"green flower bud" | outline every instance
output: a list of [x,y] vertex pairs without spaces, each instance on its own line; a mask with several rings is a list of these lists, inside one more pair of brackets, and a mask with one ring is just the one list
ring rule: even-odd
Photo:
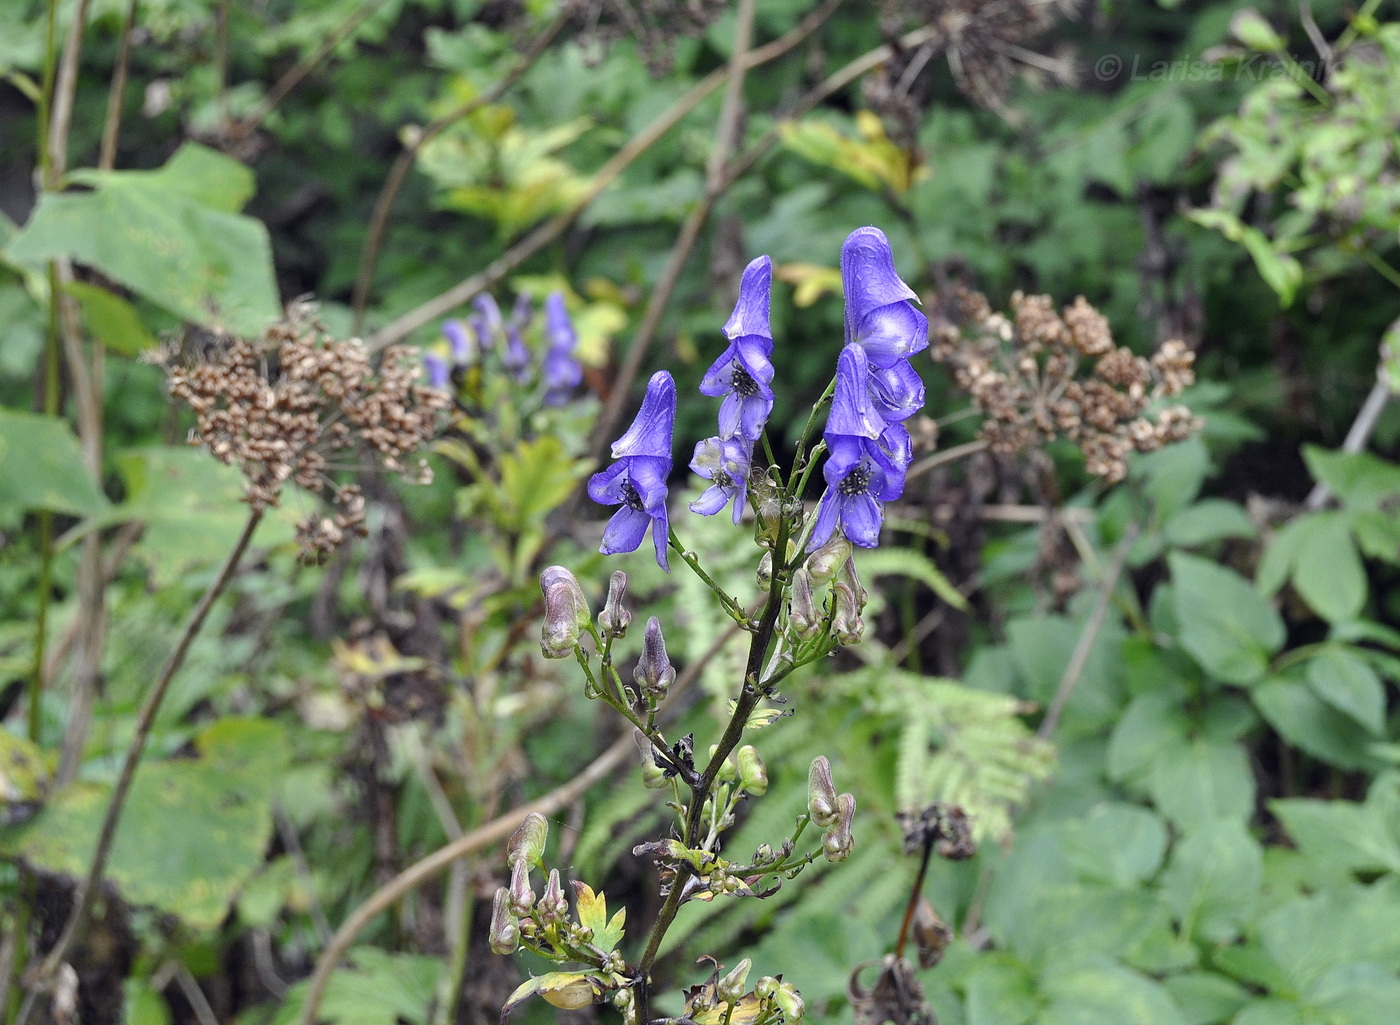
[[780,984],[778,980],[772,976],[764,976],[757,982],[754,992],[758,998],[764,1000],[769,999],[775,995]]
[[772,579],[773,559],[771,550],[765,552],[761,558],[756,574],[756,580],[759,587],[765,591],[770,588]]
[[565,658],[571,655],[578,643],[580,632],[591,623],[591,611],[579,583],[570,571],[560,566],[549,566],[541,574],[540,581],[545,601],[545,616],[541,636],[541,653],[548,658]]
[[808,810],[812,821],[817,827],[826,828],[836,824],[838,814],[837,798],[829,762],[825,756],[818,756],[812,763],[809,770],[808,793]]
[[633,616],[623,605],[628,578],[625,572],[618,570],[611,574],[608,592],[604,607],[598,618],[599,624],[604,633],[615,638],[624,636]]
[[500,887],[495,894],[489,936],[489,944],[492,951],[504,955],[513,954],[520,944],[520,932],[516,918],[510,911],[508,891],[505,887]]
[[821,617],[814,602],[807,572],[802,569],[793,574],[789,610],[789,626],[800,642],[810,640],[821,631]]
[[642,779],[644,786],[648,789],[658,789],[666,786],[667,782],[665,771],[656,763],[654,746],[641,730],[634,728],[633,735],[640,754],[642,767]]
[[805,1005],[798,991],[787,983],[781,983],[774,995],[774,1001],[782,1012],[787,1025],[796,1025],[803,1020],[805,1012]]
[[664,638],[659,620],[654,616],[649,618],[645,631],[643,652],[634,670],[634,680],[646,696],[659,700],[664,697],[677,676],[667,654]]
[[739,962],[724,976],[716,983],[716,993],[719,999],[727,1003],[736,1003],[743,995],[745,990],[747,976],[752,966],[750,958],[744,958]]
[[831,582],[846,561],[852,557],[853,546],[847,539],[839,535],[834,535],[830,540],[812,553],[805,564],[813,587],[821,587]]
[[744,745],[737,752],[738,772],[741,787],[753,796],[761,796],[766,792],[768,785],[768,778],[765,765],[758,752],[752,745]]
[[855,845],[852,829],[855,808],[855,800],[852,794],[844,793],[837,798],[837,823],[823,836],[823,852],[828,861],[837,862],[846,860]]
[[507,844],[507,861],[512,867],[519,863],[532,866],[541,864],[548,833],[548,821],[545,816],[537,812],[531,812],[513,834]]

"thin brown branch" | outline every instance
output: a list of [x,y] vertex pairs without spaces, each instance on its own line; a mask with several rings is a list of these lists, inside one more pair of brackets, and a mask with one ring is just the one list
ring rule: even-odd
[[138,4],[138,0],[129,0],[120,29],[118,52],[109,91],[108,104],[99,154],[98,169],[110,171],[114,167],[122,114],[122,108],[128,73],[133,31]]
[[96,895],[112,848],[122,811],[157,713],[172,680],[183,664],[191,645],[198,634],[215,602],[229,584],[262,518],[262,510],[253,509],[234,547],[204,593],[163,666],[141,709],[104,817],[88,873],[79,885],[71,911],[58,940],[39,966],[16,1020],[16,1025],[28,1025],[40,995],[49,989],[65,956],[85,922]]
[[[1341,451],[1350,454],[1360,453],[1365,447],[1380,417],[1393,397],[1384,368],[1379,368],[1377,379],[1357,415],[1344,440]],[[1332,498],[1332,492],[1325,483],[1318,482],[1305,499],[1304,506],[1305,511],[1316,511],[1324,508]],[[1388,328],[1386,335],[1400,337],[1400,319],[1396,319]]]
[[67,149],[86,17],[89,0],[78,0],[70,25],[58,69],[51,110],[47,146],[48,160],[46,177],[43,186],[45,190],[53,190],[67,169]]
[[419,131],[394,162],[377,198],[368,228],[354,287],[352,302],[353,318],[352,333],[357,334],[361,331],[369,293],[394,203],[422,148],[452,125],[484,106],[497,102],[525,75],[547,49],[568,19],[561,16],[553,20],[535,38],[522,56],[496,85],[484,93],[467,101]]
[[[542,224],[481,271],[467,278],[452,288],[399,317],[372,335],[366,343],[371,350],[377,351],[402,340],[413,332],[465,303],[482,291],[491,287],[541,249],[558,238],[625,169],[727,80],[727,68],[721,68],[702,79],[631,139],[595,173],[587,191],[573,207]],[[792,30],[773,42],[749,51],[743,63],[748,70],[776,59],[802,42],[824,22],[843,0],[828,0],[823,6],[806,17]]]
[[[530,814],[554,815],[584,795],[590,788],[608,777],[619,765],[635,755],[636,748],[630,730],[600,754],[574,778],[532,802],[522,805],[467,833],[405,869],[374,892],[342,924],[320,955],[305,994],[299,1025],[314,1025],[331,976],[357,937],[372,920],[412,890],[450,867],[456,860],[507,839]],[[661,711],[672,710],[703,669],[738,631],[738,626],[731,626],[699,657],[679,674]]]
[[1076,685],[1084,671],[1096,640],[1105,622],[1112,595],[1122,574],[1128,554],[1140,532],[1139,524],[1132,523],[1127,526],[1114,551],[1111,561],[1100,582],[1094,605],[1063,673],[1055,694],[1037,733],[1041,739],[1048,739],[1054,732]]
[[983,451],[987,448],[987,443],[979,439],[935,453],[920,460],[912,465],[906,475],[906,481],[914,479],[940,466],[948,464]]
[[324,62],[339,44],[347,38],[373,13],[381,6],[378,0],[364,0],[322,43],[314,52],[298,62],[275,83],[252,114],[229,128],[228,137],[232,144],[240,142],[258,128],[281,102]]

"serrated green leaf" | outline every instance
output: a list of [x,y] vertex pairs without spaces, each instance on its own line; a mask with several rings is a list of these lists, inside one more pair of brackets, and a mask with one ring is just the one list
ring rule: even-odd
[[1028,1025],[1034,1020],[1041,1006],[1036,990],[1033,976],[1021,962],[1010,955],[993,953],[983,959],[965,981],[967,1025]]
[[1363,726],[1350,716],[1339,712],[1320,698],[1305,684],[1289,679],[1273,679],[1261,684],[1250,693],[1261,714],[1286,741],[1325,761],[1345,769],[1375,768],[1376,761],[1369,751],[1370,738]]
[[1164,747],[1158,751],[1153,761],[1149,789],[1154,802],[1164,816],[1185,830],[1214,819],[1227,818],[1246,821],[1254,811],[1255,783],[1246,753],[1238,743],[1197,739]]
[[1294,586],[1312,609],[1330,622],[1343,622],[1356,618],[1365,603],[1367,592],[1366,576],[1345,514],[1338,512],[1321,512],[1304,517],[1300,523],[1293,577]]
[[1041,981],[1041,992],[1049,1002],[1036,1025],[1186,1025],[1184,1018],[1169,994],[1158,982],[1104,958],[1080,965],[1060,968],[1046,974]]
[[1262,849],[1238,818],[1212,821],[1195,826],[1173,851],[1171,860],[1161,879],[1162,895],[1171,907],[1184,932],[1206,943],[1226,943],[1238,937],[1252,917],[1262,881]]
[[[338,969],[330,978],[317,1018],[332,1025],[428,1025],[429,1012],[446,965],[441,958],[388,953],[373,947],[360,947],[350,952],[351,969]],[[308,983],[302,982],[292,988],[273,1021],[273,1025],[295,1025],[299,1020]]]
[[1386,501],[1400,494],[1400,466],[1365,452],[1350,453],[1325,449],[1312,445],[1304,445],[1303,455],[1309,470],[1315,480],[1326,485],[1348,509],[1367,510],[1379,510]]
[[1175,552],[1168,559],[1174,585],[1173,598],[1183,646],[1212,676],[1229,683],[1250,684],[1264,677],[1270,658],[1282,646],[1286,632],[1281,618],[1268,602],[1238,574],[1208,561]]
[[28,511],[42,509],[81,517],[94,516],[108,509],[110,504],[84,465],[78,441],[66,421],[60,418],[0,408],[0,509]]
[[1386,871],[1400,873],[1400,838],[1385,821],[1377,807],[1345,801],[1326,801],[1310,799],[1284,799],[1270,802],[1270,808],[1279,819],[1301,852],[1311,860],[1348,872]]
[[615,948],[623,936],[627,909],[622,909],[608,919],[605,893],[596,893],[586,884],[577,881],[573,883],[577,896],[577,913],[579,924],[593,931],[592,944],[605,952],[609,952]]
[[1195,547],[1226,538],[1252,538],[1257,536],[1257,530],[1242,507],[1235,503],[1220,499],[1206,499],[1181,509],[1168,518],[1163,528],[1165,540],[1170,544],[1187,547]]
[[1368,663],[1350,648],[1339,645],[1330,645],[1309,661],[1307,668],[1308,683],[1316,694],[1333,707],[1361,723],[1373,736],[1381,737],[1385,730],[1385,692],[1383,683]]

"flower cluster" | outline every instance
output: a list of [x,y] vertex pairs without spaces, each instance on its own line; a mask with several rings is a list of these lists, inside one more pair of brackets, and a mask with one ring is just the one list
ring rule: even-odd
[[315,494],[328,495],[337,510],[331,516],[309,515],[297,527],[303,559],[318,562],[350,535],[363,535],[364,500],[357,486],[336,484],[328,475],[369,451],[385,469],[426,482],[432,475],[422,459],[411,475],[404,461],[435,435],[448,399],[438,390],[418,384],[420,372],[410,348],[390,347],[376,370],[362,341],[331,338],[305,307],[293,307],[258,340],[229,339],[213,347],[208,357],[186,367],[166,358],[170,394],[189,405],[197,417],[189,443],[202,446],[223,463],[238,466],[245,478],[245,501],[258,510],[277,505],[283,486],[290,481]]
[[908,358],[928,346],[928,321],[913,305],[918,298],[896,272],[888,240],[878,229],[869,226],[853,232],[843,245],[841,267],[846,300],[845,313],[846,343],[839,357],[831,411],[823,436],[830,454],[823,472],[828,486],[820,500],[809,546],[812,550],[825,544],[838,526],[855,545],[873,548],[878,542],[884,502],[900,498],[912,453],[910,435],[903,422],[924,406],[924,385]]
[[616,462],[606,470],[593,475],[588,484],[588,493],[593,500],[601,504],[622,506],[607,524],[600,550],[605,555],[637,550],[650,524],[658,565],[669,571],[667,551],[669,528],[667,504],[667,481],[672,465],[671,451],[676,409],[676,390],[674,381],[667,371],[659,371],[650,379],[641,408],[629,429],[612,446],[611,453]]
[[[473,299],[473,315],[466,321],[450,318],[441,327],[449,347],[450,361],[437,351],[425,351],[423,358],[430,386],[447,392],[460,374],[492,355],[516,384],[525,385],[531,381],[533,356],[524,336],[534,322],[534,308],[529,294],[521,292],[517,297],[510,318],[504,317],[495,299],[487,293]],[[583,379],[582,367],[576,356],[577,335],[568,315],[563,295],[556,291],[546,297],[544,323],[542,331],[544,352],[539,369],[539,378],[544,387],[543,404],[554,406],[566,404]]]
[[[1081,297],[1058,314],[1048,296],[1012,295],[1012,319],[994,312],[981,294],[963,289],[953,294],[947,316],[935,331],[934,358],[949,366],[958,385],[969,393],[986,418],[981,435],[994,453],[1009,454],[1036,447],[1062,436],[1074,442],[1085,455],[1087,471],[1112,483],[1126,475],[1126,458],[1132,451],[1146,452],[1190,436],[1201,424],[1184,405],[1168,405],[1152,415],[1148,407],[1180,392],[1193,381],[1193,353],[1180,341],[1168,341],[1148,360],[1114,344],[1106,319]],[[1086,358],[1095,362],[1087,377],[1077,373]]]

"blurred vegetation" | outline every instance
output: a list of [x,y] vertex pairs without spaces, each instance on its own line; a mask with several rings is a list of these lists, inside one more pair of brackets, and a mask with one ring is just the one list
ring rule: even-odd
[[[779,454],[787,455],[842,346],[837,253],[853,226],[879,224],[935,324],[962,287],[1007,310],[1016,291],[1090,301],[1138,354],[1177,338],[1196,353],[1197,383],[1182,398],[1205,423],[1198,438],[1132,458],[1124,482],[1105,486],[1065,441],[1008,457],[980,450],[978,412],[944,367],[920,356],[938,442],[860,569],[872,594],[865,643],[789,681],[794,709],[761,733],[772,787],[734,831],[738,850],[780,833],[801,809],[806,765],[823,753],[858,800],[855,852],[844,866],[816,866],[769,900],[687,906],[661,953],[658,1011],[677,1015],[701,954],[786,976],[815,1020],[847,1020],[851,972],[892,950],[919,861],[903,854],[895,812],[942,800],[968,808],[982,845],[970,861],[933,861],[923,891],[955,937],[920,981],[940,1025],[1392,1025],[1400,1002],[1400,518],[1400,290],[1400,10],[1381,2],[758,1],[745,65],[738,4],[657,0],[243,0],[11,0],[0,7],[0,408],[0,1012],[16,1021],[65,925],[147,697],[202,594],[218,595],[153,718],[93,909],[36,1010],[55,1023],[293,1022],[336,930],[403,870],[455,840],[468,854],[367,921],[321,1000],[321,1018],[350,1025],[495,1021],[512,989],[546,962],[496,957],[486,946],[491,894],[508,876],[497,838],[469,839],[532,799],[552,801],[552,860],[645,923],[656,913],[655,869],[630,851],[665,830],[665,807],[638,786],[631,748],[577,794],[570,785],[622,735],[587,702],[573,667],[539,658],[540,567],[571,566],[598,607],[610,569],[628,569],[634,613],[665,618],[676,663],[695,669],[670,728],[704,746],[726,714],[742,659],[711,596],[691,575],[595,554],[602,520],[577,490],[652,369],[669,368],[686,396],[714,357],[747,260],[773,257]],[[226,332],[254,337],[305,295],[331,334],[447,352],[439,327],[479,293],[541,296],[562,290],[580,335],[586,388],[560,409],[496,371],[455,382],[461,415],[433,447],[434,483],[414,488],[361,468],[367,537],[316,568],[299,563],[293,527],[319,507],[295,488],[263,520],[225,589],[217,572],[249,519],[237,471],[181,444],[193,418],[168,400],[157,348],[199,357]],[[727,524],[685,516],[680,532],[730,594],[754,596],[754,567]],[[714,409],[682,400],[676,435],[682,463]],[[550,1021],[551,1008],[528,1003],[515,1016]]]

